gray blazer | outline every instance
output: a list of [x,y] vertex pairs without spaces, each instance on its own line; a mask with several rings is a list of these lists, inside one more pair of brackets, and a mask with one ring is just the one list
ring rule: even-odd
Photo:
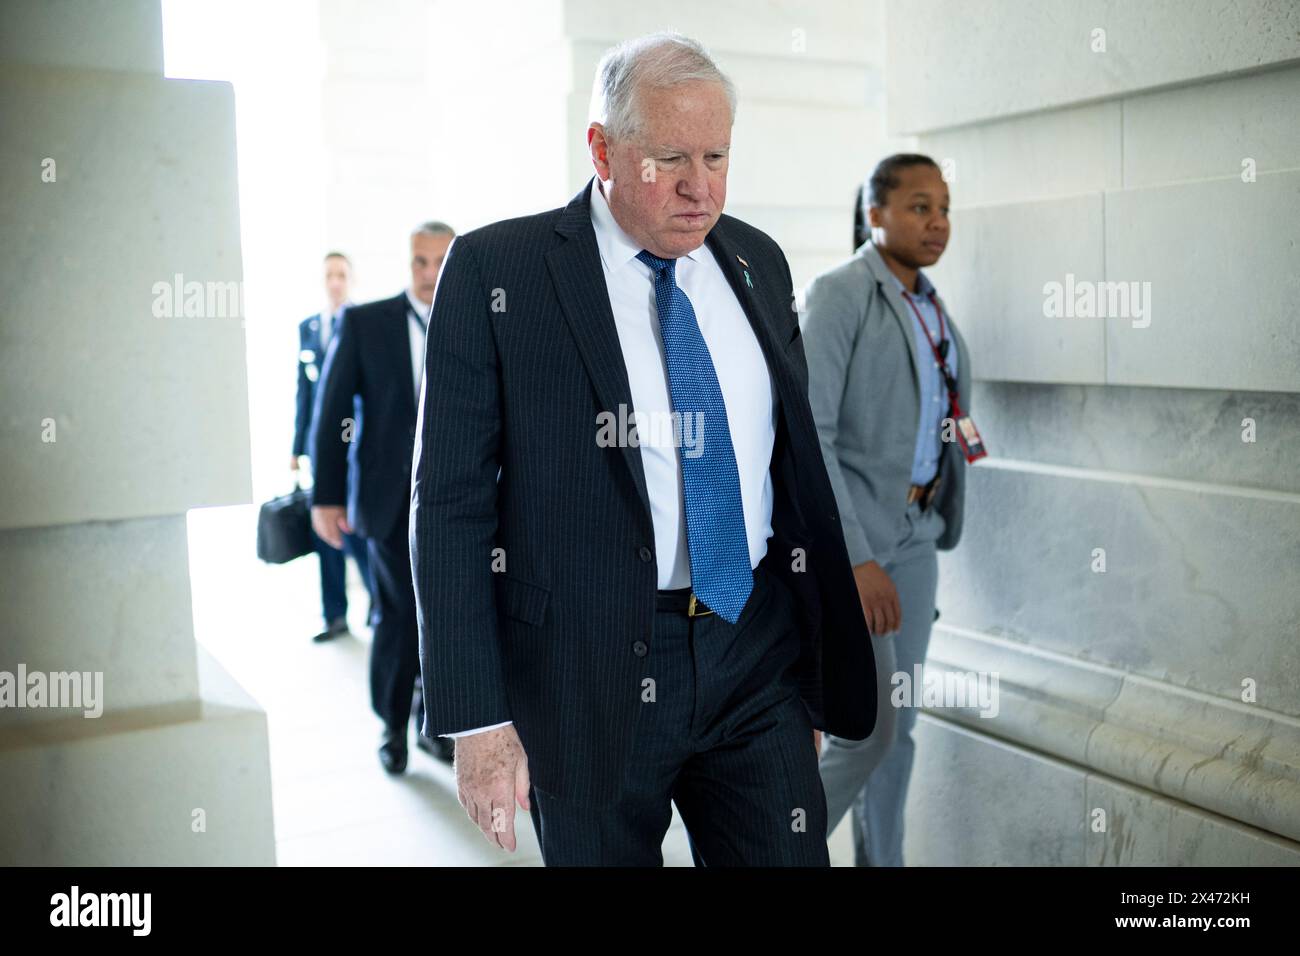
[[[906,513],[920,409],[919,360],[933,361],[930,355],[919,356],[913,330],[914,318],[876,248],[868,241],[847,261],[817,276],[805,289],[806,315],[802,333],[809,371],[809,395],[825,463],[836,498],[849,557],[854,566],[873,560],[883,564],[888,561],[907,530]],[[946,550],[956,546],[961,534],[966,462],[957,441],[944,443],[939,466],[940,485],[933,503],[947,524],[936,547]],[[939,300],[958,350],[958,393],[963,412],[970,409],[970,361],[967,347],[944,302]]]

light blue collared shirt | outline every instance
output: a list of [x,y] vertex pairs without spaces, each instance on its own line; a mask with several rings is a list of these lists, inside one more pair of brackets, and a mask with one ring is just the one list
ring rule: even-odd
[[[947,416],[949,403],[946,385],[926,334],[917,318],[918,312],[936,345],[940,342],[940,327],[938,313],[930,297],[936,290],[924,274],[918,271],[916,294],[906,289],[898,278],[891,273],[891,277],[902,295],[916,306],[916,312],[908,307],[920,369],[920,411],[911,474],[912,484],[927,485],[937,474],[942,447],[941,434],[943,419]],[[949,343],[945,364],[955,380],[958,372],[958,350],[945,316],[943,331]]]

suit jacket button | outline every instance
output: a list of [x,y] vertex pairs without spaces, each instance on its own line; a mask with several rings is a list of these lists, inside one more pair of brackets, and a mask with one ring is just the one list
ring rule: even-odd
[[645,657],[648,652],[648,647],[643,641],[638,641],[633,644],[633,651],[636,656],[641,657]]
[[638,553],[642,561],[647,563],[651,561],[653,557],[653,554],[647,546],[641,546]]

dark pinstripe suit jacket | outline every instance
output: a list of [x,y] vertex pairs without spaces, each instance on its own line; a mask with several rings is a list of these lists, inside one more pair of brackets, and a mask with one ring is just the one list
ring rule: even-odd
[[[419,621],[426,733],[437,735],[512,719],[526,751],[533,784],[562,798],[598,803],[617,793],[641,697],[641,667],[632,645],[651,639],[657,584],[653,529],[639,449],[597,444],[598,414],[633,404],[588,207],[593,179],[565,208],[493,224],[456,237],[443,266],[430,321],[411,501],[411,550]],[[769,562],[795,592],[801,607],[800,689],[815,726],[845,738],[864,739],[873,728],[876,711],[874,661],[807,397],[807,371],[786,259],[771,237],[724,214],[706,239],[747,315],[765,355],[780,403],[772,467],[774,498]],[[805,571],[792,570],[796,547],[806,552]]]
[[[398,532],[398,522],[405,517],[416,422],[416,411],[408,323],[409,304],[404,291],[391,298],[349,308],[340,321],[331,340],[317,392],[310,444],[314,470],[313,505],[347,505],[350,522],[360,536],[384,539]],[[352,418],[351,441],[344,441],[344,421]]]

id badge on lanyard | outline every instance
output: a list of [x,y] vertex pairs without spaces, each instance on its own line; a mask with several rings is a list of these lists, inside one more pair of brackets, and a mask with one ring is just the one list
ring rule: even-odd
[[971,417],[963,412],[960,405],[956,379],[950,373],[946,360],[949,342],[944,333],[944,315],[932,291],[929,297],[939,319],[940,342],[936,343],[910,295],[903,295],[913,311],[931,347],[935,360],[941,371],[950,402],[950,415],[956,426],[958,443],[968,463],[972,463],[988,455],[982,439]]

